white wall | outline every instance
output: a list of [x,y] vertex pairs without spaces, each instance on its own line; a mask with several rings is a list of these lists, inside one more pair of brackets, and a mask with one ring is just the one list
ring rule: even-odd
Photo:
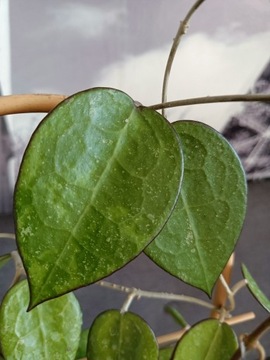
[[1,0],[0,3],[0,81],[2,90],[2,94],[5,95],[11,94],[11,85],[10,70],[11,66],[10,57],[10,40],[9,17],[9,0]]

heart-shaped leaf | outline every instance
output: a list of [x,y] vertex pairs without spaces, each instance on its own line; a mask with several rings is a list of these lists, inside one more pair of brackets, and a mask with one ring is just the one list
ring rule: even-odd
[[110,274],[124,265],[141,252],[144,248],[160,231],[169,217],[178,197],[182,174],[182,159],[178,135],[168,121],[155,111],[135,104],[131,98],[118,90],[101,88],[95,88],[74,95],[64,101],[45,118],[34,134],[24,155],[16,187],[15,198],[17,240],[20,253],[29,278],[31,295],[30,308],[43,301],[96,281]]
[[72,293],[63,296],[40,305],[28,313],[27,308],[29,300],[29,290],[27,281],[24,280],[10,289],[3,300],[0,311],[0,337],[1,347],[3,354],[6,359],[26,359],[30,360],[45,359],[74,359],[79,344],[82,320],[80,307],[75,297]]
[[201,123],[190,121],[178,121],[174,126],[181,139],[185,162],[184,177],[180,196],[172,215],[161,233],[145,250],[146,254],[160,266],[172,274],[186,282],[203,290],[210,295],[214,285],[233,251],[241,230],[245,216],[247,192],[245,175],[238,157],[228,142],[215,130]]
[[237,338],[231,327],[225,323],[221,323],[215,319],[210,319],[201,322],[192,327],[180,340],[176,348],[173,358],[173,360],[224,360],[229,360],[237,349],[238,347]]
[[98,315],[89,331],[88,350],[87,354],[89,359],[102,360],[106,359],[117,360],[128,360],[126,359],[139,360],[145,359],[150,360],[158,360],[158,346],[154,335],[147,323],[136,314],[129,312],[121,313],[117,310],[110,310]]
[[247,281],[247,285],[249,289],[252,294],[261,305],[263,307],[269,312],[270,312],[270,301],[266,296],[261,290],[256,282],[250,273],[245,265],[243,263],[242,267],[242,271],[244,276]]

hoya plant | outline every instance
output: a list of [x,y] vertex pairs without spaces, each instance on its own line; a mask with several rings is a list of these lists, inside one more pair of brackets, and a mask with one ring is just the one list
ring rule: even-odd
[[[226,278],[227,264],[234,251],[245,217],[247,198],[247,187],[245,173],[236,152],[221,134],[203,123],[182,119],[173,123],[167,121],[163,108],[181,106],[181,101],[166,103],[166,89],[174,54],[191,16],[203,1],[194,4],[179,28],[170,54],[164,79],[162,103],[148,107],[142,105],[120,90],[100,87],[85,90],[67,97],[40,95],[3,97],[0,102],[1,114],[17,112],[44,111],[48,113],[32,135],[23,157],[14,193],[15,236],[18,249],[10,254],[1,254],[0,267],[13,258],[16,264],[16,274],[12,285],[3,300],[0,309],[0,335],[1,355],[3,359],[79,359],[100,360],[109,359],[168,360],[239,359],[252,348],[256,348],[264,359],[265,353],[258,340],[270,325],[269,317],[253,332],[238,339],[232,326],[231,313],[234,309],[234,295],[246,284],[260,304],[269,312],[270,302],[261,291],[247,268],[243,265],[243,280],[231,288]],[[216,282],[218,286],[215,296],[221,297],[221,301],[205,301],[178,294],[155,293],[145,290],[130,288],[107,282],[105,278],[125,265],[143,252],[167,273],[203,291],[211,298]],[[209,308],[209,318],[189,326],[175,309],[169,309],[182,328],[178,335],[170,341],[170,346],[164,347],[144,319],[129,310],[132,301],[142,297],[186,301]],[[89,329],[82,329],[82,312],[73,290],[96,283],[126,293],[127,297],[121,308],[108,310],[98,315]],[[267,96],[239,96],[219,100],[270,100]],[[206,97],[205,102],[217,101]]]

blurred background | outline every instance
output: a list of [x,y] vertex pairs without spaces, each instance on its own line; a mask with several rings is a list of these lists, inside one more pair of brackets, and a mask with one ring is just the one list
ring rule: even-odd
[[[162,80],[168,54],[179,24],[193,3],[189,0],[136,0],[112,0],[108,1],[86,0],[69,1],[57,0],[38,1],[34,0],[0,0],[0,82],[2,95],[25,93],[57,93],[69,95],[81,90],[97,86],[105,86],[119,88],[144,105],[160,104]],[[268,0],[226,0],[206,0],[191,20],[190,26],[182,41],[173,66],[167,99],[172,100],[201,96],[259,92],[270,93],[270,4]],[[270,196],[270,143],[270,106],[264,103],[226,103],[185,107],[168,110],[166,114],[169,120],[192,119],[205,122],[222,132],[231,142],[241,157],[249,182],[248,212],[246,222],[236,250],[236,262],[232,283],[241,279],[240,264],[245,263],[268,297],[270,297],[269,270]],[[32,133],[45,114],[24,114],[13,116],[1,117],[0,128],[0,232],[14,232],[12,212],[12,196],[21,157]],[[141,255],[127,266],[110,277],[111,281],[148,290],[165,291],[195,295],[205,299],[205,295],[170,276],[156,266],[146,256]],[[124,295],[93,285],[76,292],[84,311],[85,326],[89,326],[98,312],[109,308],[120,308],[124,300]],[[131,309],[144,317],[158,335],[177,329],[177,325],[163,310],[164,300],[142,300],[134,302]],[[258,306],[248,291],[244,290],[237,296],[236,314],[254,310],[258,317],[253,321],[235,327],[238,332],[249,331],[267,316],[266,312]],[[208,312],[183,303],[175,305],[191,323],[208,316]],[[0,298],[4,294],[13,275],[12,264],[8,264],[0,274]],[[0,255],[13,250],[17,247],[12,240],[0,239]],[[270,332],[262,339],[270,355]]]

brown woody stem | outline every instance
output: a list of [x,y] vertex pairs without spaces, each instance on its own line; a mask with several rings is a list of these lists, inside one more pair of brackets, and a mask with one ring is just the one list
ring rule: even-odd
[[[219,309],[223,307],[224,307],[228,297],[227,290],[221,280],[219,279],[217,282],[213,299],[214,310],[212,311],[211,316],[215,318],[219,318],[220,314],[221,313],[217,310]],[[229,284],[231,280],[231,276],[234,263],[234,254],[232,254],[225,268],[224,269],[222,274],[227,284]]]
[[34,113],[42,112],[46,113],[50,111],[57,105],[67,97],[65,95],[45,94],[22,94],[19,95],[0,96],[0,115],[5,115],[23,113],[29,113],[36,112]]
[[[250,334],[243,337],[243,340],[246,350],[250,350],[256,348],[256,345],[258,341],[264,334],[264,333],[270,329],[270,317],[269,317],[264,321]],[[231,359],[232,360],[241,360],[241,356],[242,356],[240,347],[239,347]]]

